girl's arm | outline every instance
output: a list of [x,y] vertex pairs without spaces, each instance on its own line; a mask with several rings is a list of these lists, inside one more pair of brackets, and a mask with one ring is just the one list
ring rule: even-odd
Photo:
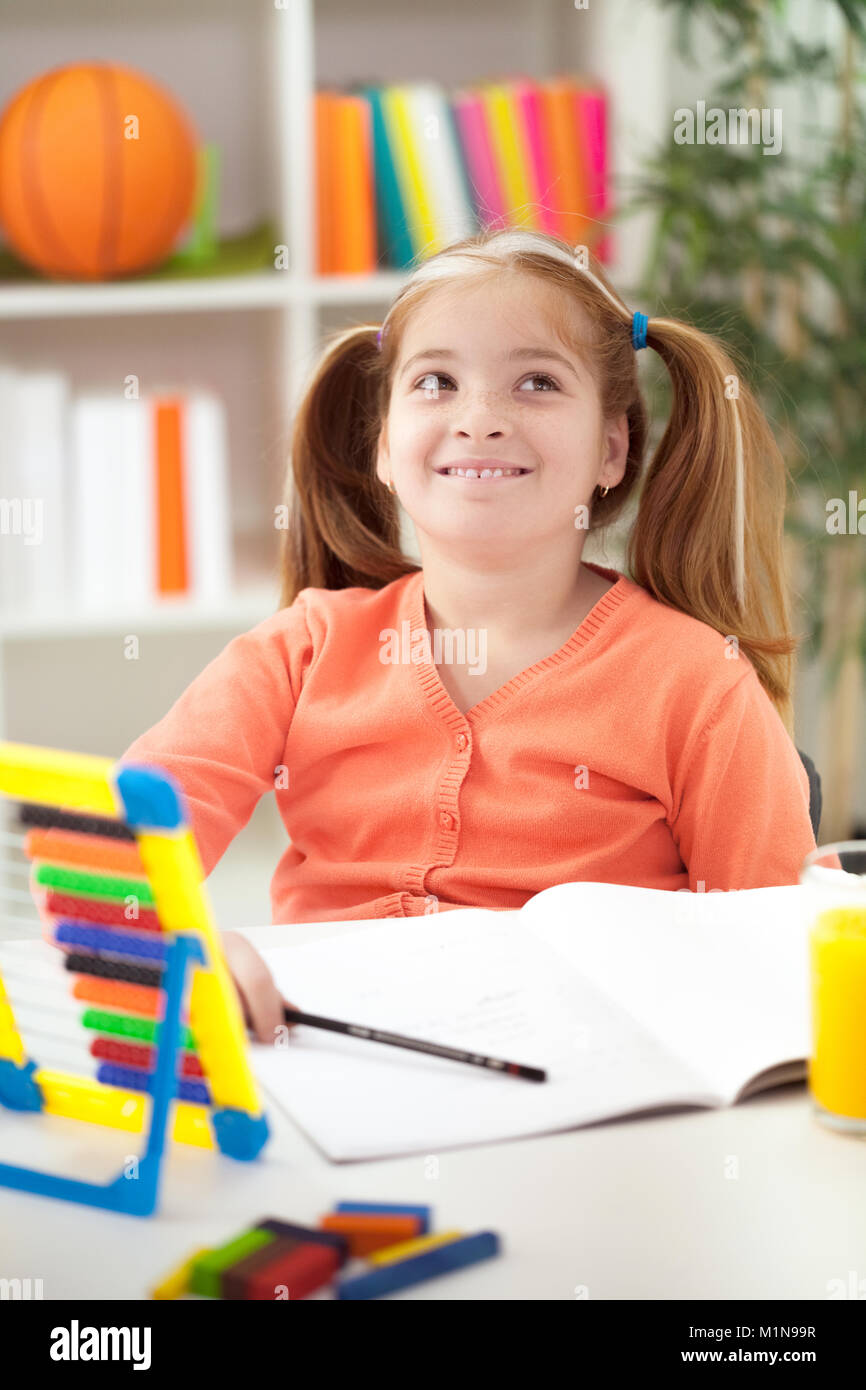
[[176,778],[186,796],[205,876],[209,875],[236,834],[246,825],[260,797],[274,788],[276,775],[282,766],[290,724],[310,654],[311,641],[304,614],[304,601],[301,595],[295,603],[230,641],[190,684],[163,717],[126,749],[120,761],[158,764]]
[[[157,764],[175,776],[186,796],[205,877],[210,873],[236,834],[246,825],[260,797],[274,788],[275,777],[282,765],[290,723],[312,650],[302,595],[293,604],[228,643],[182,693],[163,718],[129,745],[121,761]],[[247,1022],[260,1042],[274,1042],[274,1029],[284,1026],[283,1001],[261,956],[245,938],[231,931],[222,934],[224,951]]]
[[722,698],[675,777],[672,828],[693,891],[729,890],[797,883],[804,858],[816,846],[809,815],[809,779],[796,748],[750,663],[745,674]]

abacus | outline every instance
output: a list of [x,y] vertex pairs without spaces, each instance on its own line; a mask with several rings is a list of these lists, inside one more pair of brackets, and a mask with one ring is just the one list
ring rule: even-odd
[[[0,964],[0,1107],[88,1121],[147,1136],[133,1176],[124,1171],[106,1185],[0,1162],[0,1185],[135,1215],[149,1215],[156,1209],[166,1137],[243,1160],[256,1158],[268,1138],[268,1126],[248,1058],[244,1021],[203,886],[204,876],[184,796],[176,780],[163,769],[31,745],[0,742],[0,839],[14,852],[5,860],[11,872],[27,880],[1,889],[7,903],[35,906],[44,934],[58,946],[57,960],[70,981],[75,1037],[88,1039],[84,1074],[41,1066],[29,1051],[57,1044],[43,1007],[26,1026],[32,1006],[14,1003],[18,986],[39,993],[42,978]],[[5,912],[8,921],[28,921]]]

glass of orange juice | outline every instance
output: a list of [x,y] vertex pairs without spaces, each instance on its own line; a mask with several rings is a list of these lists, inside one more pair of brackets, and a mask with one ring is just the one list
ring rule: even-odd
[[829,1126],[851,1134],[866,1135],[866,841],[845,841],[817,848],[806,857],[800,875],[809,930],[810,977],[812,1017],[812,1050],[809,1062],[809,1088],[816,1117]]

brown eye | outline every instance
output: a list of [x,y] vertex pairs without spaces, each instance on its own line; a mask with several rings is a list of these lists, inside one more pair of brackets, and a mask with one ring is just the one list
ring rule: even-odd
[[[559,389],[555,381],[549,375],[541,373],[536,373],[525,379],[528,381],[540,380],[548,384],[545,389],[552,389],[557,390]],[[521,383],[521,389],[526,383]]]
[[445,374],[429,373],[423,376],[419,381],[415,383],[415,389],[422,388],[426,391],[438,391],[439,388],[438,383],[441,381],[452,381]]

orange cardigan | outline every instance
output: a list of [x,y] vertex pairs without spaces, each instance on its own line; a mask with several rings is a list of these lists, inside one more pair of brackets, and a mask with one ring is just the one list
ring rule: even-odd
[[409,657],[413,634],[426,632],[421,570],[377,590],[306,588],[292,604],[226,644],[158,723],[129,746],[123,760],[158,763],[175,775],[186,794],[205,873],[209,874],[262,795],[273,790],[290,842],[276,868],[270,890],[274,923],[409,916],[466,906],[513,910],[553,883],[586,880],[705,892],[796,883],[803,858],[815,845],[808,812],[808,778],[797,751],[747,657],[736,657],[716,630],[658,601],[624,575],[594,564],[613,584],[564,645],[461,715],[445,689],[429,654],[414,648],[415,660],[383,661],[388,629],[398,634]]

